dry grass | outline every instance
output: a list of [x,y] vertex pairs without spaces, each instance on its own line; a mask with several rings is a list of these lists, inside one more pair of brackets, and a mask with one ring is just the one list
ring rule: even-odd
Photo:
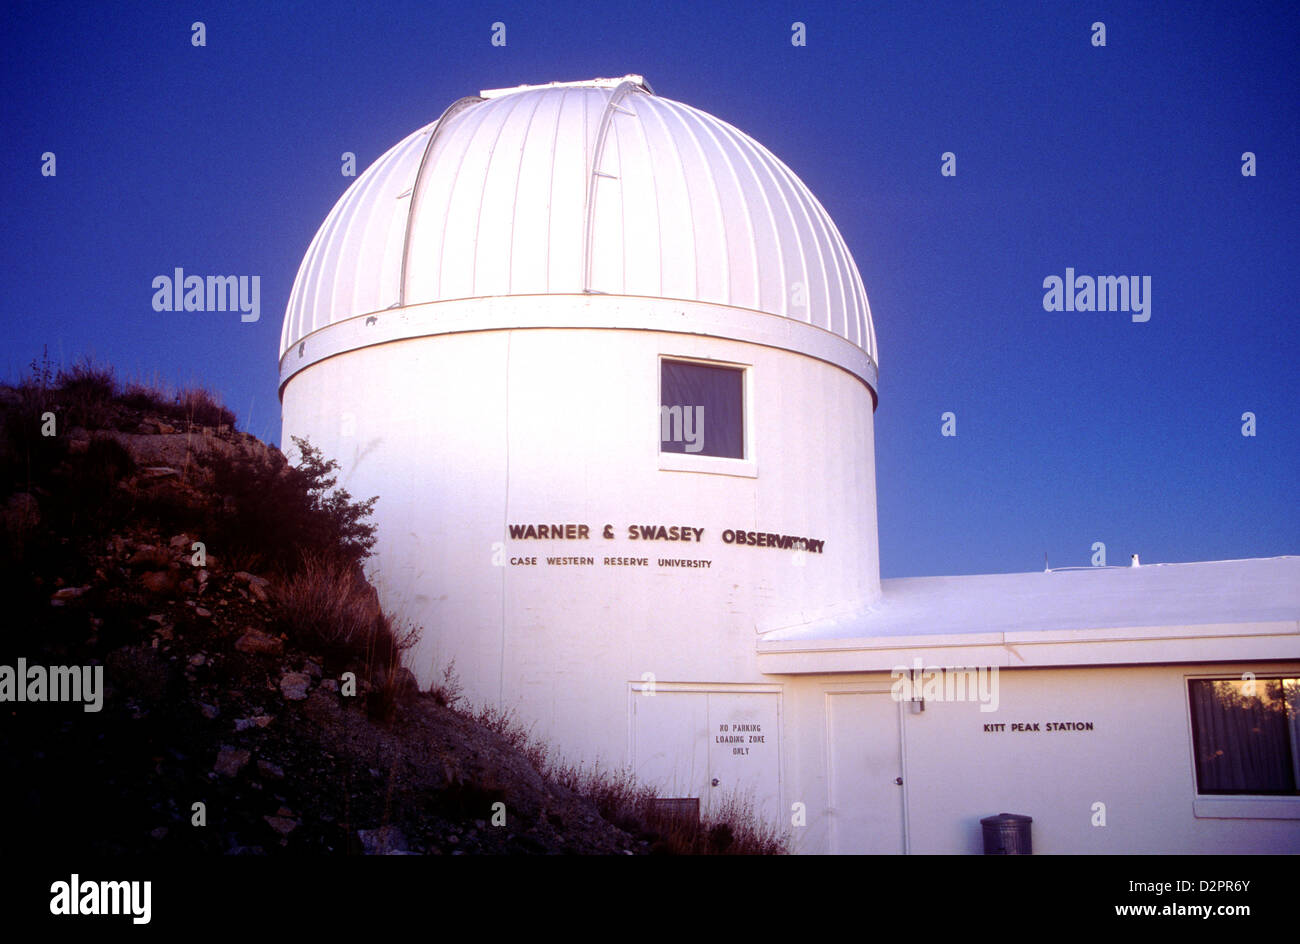
[[454,710],[460,705],[464,698],[463,689],[455,669],[455,662],[453,658],[448,665],[444,668],[441,682],[435,682],[430,689],[430,694],[439,705]]
[[697,820],[667,814],[656,807],[657,789],[638,780],[630,769],[570,763],[553,757],[551,749],[520,722],[515,712],[490,705],[461,712],[491,730],[524,755],[542,775],[591,802],[603,819],[632,835],[649,841],[653,853],[691,855],[788,855],[791,837],[784,831],[758,814],[751,796],[737,793],[724,794]]
[[60,369],[57,375],[58,400],[69,426],[78,426],[90,429],[101,429],[107,426],[112,416],[114,403],[118,394],[118,387],[113,368],[108,365],[96,364],[90,356],[84,356],[67,369]]
[[358,576],[353,565],[326,554],[306,554],[297,572],[274,583],[273,598],[282,628],[302,646],[321,645],[334,654],[350,654],[362,661],[373,655],[379,615],[372,591]]
[[198,426],[227,427],[232,430],[236,427],[236,415],[225,406],[214,392],[205,387],[189,387],[178,392],[175,396],[172,414],[185,421]]
[[116,399],[124,406],[144,412],[157,414],[178,423],[219,428],[223,425],[235,430],[237,418],[214,391],[202,385],[195,385],[177,389],[168,384],[156,374],[149,378],[137,377],[125,383]]

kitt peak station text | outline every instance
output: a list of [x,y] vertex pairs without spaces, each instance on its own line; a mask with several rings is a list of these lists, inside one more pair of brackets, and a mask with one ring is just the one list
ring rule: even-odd
[[[507,524],[510,540],[551,540],[582,541],[593,540],[593,529],[605,540],[615,540],[621,535],[630,541],[657,541],[705,543],[706,528],[689,525],[637,524],[622,526],[607,523],[597,529],[583,523],[569,523],[517,524]],[[818,554],[824,553],[826,540],[803,536],[753,530],[725,529],[720,534],[722,543],[727,545],[800,551]]]

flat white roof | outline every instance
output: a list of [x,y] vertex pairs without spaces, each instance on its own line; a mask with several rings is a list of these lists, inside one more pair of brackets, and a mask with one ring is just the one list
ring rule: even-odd
[[759,638],[758,649],[764,672],[875,671],[917,654],[952,664],[1048,665],[1201,661],[1231,658],[1300,659],[1300,555],[1264,559],[1061,569],[1037,573],[884,579],[881,600],[862,612],[765,633]]
[[947,634],[970,632],[1024,632],[1117,627],[1209,624],[1300,620],[1300,556],[1225,561],[1076,568],[1030,573],[882,579],[882,599],[860,618],[779,630],[765,635],[764,640]]

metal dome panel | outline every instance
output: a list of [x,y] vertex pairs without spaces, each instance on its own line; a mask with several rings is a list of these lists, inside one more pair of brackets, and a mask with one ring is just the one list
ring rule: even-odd
[[827,212],[789,168],[745,133],[698,109],[655,95],[638,75],[488,91],[454,103],[436,122],[417,130],[383,155],[350,186],[327,217],[309,247],[292,290],[282,334],[281,358],[311,334],[357,316],[430,303],[492,296],[562,294],[639,296],[708,303],[793,319],[837,335],[865,352],[873,368],[878,359],[870,311],[857,267]]

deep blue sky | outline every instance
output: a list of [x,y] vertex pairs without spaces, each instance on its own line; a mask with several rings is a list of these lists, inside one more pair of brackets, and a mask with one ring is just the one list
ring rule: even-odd
[[[661,95],[704,109],[749,133],[788,163],[830,211],[858,262],[873,310],[882,358],[876,433],[882,569],[885,576],[1021,571],[1089,563],[1092,542],[1105,541],[1110,563],[1226,559],[1300,553],[1298,343],[1300,212],[1297,70],[1300,6],[1294,3],[746,3],[184,4],[8,3],[0,17],[3,113],[3,372],[13,378],[47,345],[57,361],[89,353],[132,375],[214,387],[255,435],[278,443],[277,341],[291,283],[312,235],[346,185],[338,156],[354,150],[360,170],[455,99],[483,88],[641,72]],[[151,280],[179,266],[192,273],[261,275],[262,320],[244,325],[237,314],[153,312]],[[1042,280],[1070,266],[1082,274],[1152,276],[1152,319],[1136,325],[1126,313],[1044,312]],[[957,153],[957,177],[940,176],[941,152]],[[958,436],[940,437],[940,414],[955,412]],[[807,47],[790,45],[792,21],[807,23]],[[1258,177],[1241,176],[1241,153],[1257,154]],[[506,22],[507,47],[490,45],[491,23]],[[190,23],[206,23],[207,47],[191,46]],[[39,174],[44,151],[57,154],[57,178]],[[1106,23],[1107,47],[1092,47],[1090,23]],[[1240,415],[1255,412],[1259,435],[1243,438]]]

